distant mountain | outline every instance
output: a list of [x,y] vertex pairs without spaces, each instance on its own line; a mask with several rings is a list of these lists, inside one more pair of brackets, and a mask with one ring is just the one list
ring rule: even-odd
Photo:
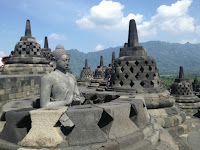
[[[160,74],[177,74],[180,66],[182,65],[183,66],[186,73],[200,73],[200,44],[195,44],[185,43],[187,44],[172,43],[157,41],[151,41],[149,42],[142,43],[139,45],[144,46],[145,50],[146,48],[147,54],[148,56],[152,56],[156,61],[159,71]],[[114,51],[116,55],[116,59],[118,57],[119,53],[120,46],[118,47],[110,48],[100,51],[94,52],[90,52],[86,54],[77,50],[71,49],[73,50],[69,50],[70,56],[71,54],[70,61],[70,67],[72,71],[75,76],[79,76],[79,75],[81,71],[84,66],[84,63],[85,59],[88,59],[88,64],[91,68],[93,72],[97,66],[100,62],[100,56],[103,56],[104,60],[104,65],[108,65],[111,61],[112,53]]]

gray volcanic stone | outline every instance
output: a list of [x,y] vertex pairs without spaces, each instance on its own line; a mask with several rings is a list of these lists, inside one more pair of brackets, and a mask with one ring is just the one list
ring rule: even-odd
[[80,96],[75,77],[70,73],[67,71],[69,64],[70,56],[67,50],[66,51],[62,45],[58,45],[54,51],[53,52],[53,56],[55,57],[56,61],[56,70],[50,73],[43,76],[41,80],[41,84],[40,101],[40,107],[49,107],[62,106],[71,105],[71,103],[75,100],[80,102],[81,101]]
[[29,98],[31,99],[21,99],[13,100],[9,102],[2,106],[4,107],[1,108],[1,112],[3,116],[1,116],[1,119],[4,120],[4,116],[6,112],[14,110],[26,109],[30,109],[33,108],[33,102],[37,99],[33,99]]
[[30,20],[27,20],[26,22],[25,35],[21,37],[19,42],[17,42],[15,46],[14,51],[10,52],[12,53],[12,56],[6,59],[5,62],[6,65],[0,70],[0,74],[43,74],[48,73],[53,70],[53,67],[50,66],[48,61],[41,55],[41,51],[40,44],[38,44],[36,40],[31,34]]
[[130,103],[131,105],[130,115],[130,119],[136,124],[138,128],[143,129],[146,125],[150,123],[150,117],[146,107],[145,102],[141,99],[133,98],[135,99],[129,98],[121,98],[117,99],[113,102],[124,103]]
[[199,82],[196,76],[192,84],[193,88],[193,91],[198,92],[200,92],[200,80]]
[[56,60],[54,59],[51,51],[51,50],[48,45],[48,40],[46,35],[45,37],[44,44],[44,48],[41,49],[41,55],[49,61],[49,62],[54,61]]
[[114,141],[109,141],[105,143],[101,143],[97,144],[91,146],[91,150],[120,150],[120,146],[119,146],[118,142],[113,140]]
[[80,105],[82,106],[77,106],[71,107],[67,110],[67,114],[72,121],[75,125],[72,131],[71,132],[68,136],[68,141],[70,146],[77,146],[90,144],[103,142],[107,141],[107,138],[103,131],[100,129],[98,125],[97,125],[101,117],[103,110],[103,109],[89,105]]
[[184,73],[183,68],[181,65],[179,72],[179,77],[175,79],[174,83],[171,86],[171,94],[176,97],[175,98],[178,106],[183,109],[192,114],[197,113],[199,108],[200,108],[200,98],[199,98],[194,94],[193,90],[192,85],[189,81],[189,80],[184,78]]
[[111,80],[110,79],[113,73],[113,68],[114,62],[116,58],[115,57],[115,52],[112,52],[112,57],[111,64],[108,64],[110,65],[106,68],[105,73],[105,79]]
[[[119,103],[109,102],[111,103],[107,103],[96,105],[97,106],[104,109],[105,112],[103,116],[102,114],[101,122],[100,120],[99,125],[106,134],[107,135],[109,139],[114,139],[122,137],[133,133],[139,130],[139,128],[133,123],[129,117],[130,117],[131,107],[130,103]],[[110,122],[108,120],[109,116],[111,117]],[[106,112],[108,116],[106,116]],[[107,123],[107,124],[105,123],[106,121]]]
[[4,128],[0,134],[0,138],[7,141],[12,143],[16,143],[16,144],[24,138],[30,129],[31,127],[31,121],[30,117],[29,112],[31,109],[23,109],[19,110],[15,110],[7,112],[5,116],[6,120],[6,123]]
[[13,56],[6,60],[6,64],[20,63],[27,64],[48,64],[48,61],[44,58],[42,57],[41,52],[40,44],[37,43],[34,37],[32,37],[31,33],[30,20],[28,20],[26,21],[25,36],[21,37],[20,41],[15,45],[14,53]]
[[67,107],[53,107],[51,108],[43,108],[30,111],[31,119],[31,128],[29,132],[20,143],[22,146],[37,147],[37,148],[42,147],[55,147],[62,142],[63,142],[64,138],[64,136],[61,132],[59,128],[60,127],[55,127],[55,125],[58,121],[62,114],[66,111]]
[[123,48],[120,49],[119,58],[116,59],[114,63],[114,76],[112,76],[112,81],[114,90],[119,91],[130,91],[140,93],[151,93],[162,92],[165,88],[163,82],[160,78],[156,64],[155,60],[151,57],[147,56],[145,49],[141,46],[139,46],[138,38],[135,20],[131,19],[129,25],[129,34],[128,43],[125,43]]
[[84,66],[81,72],[79,81],[86,82],[90,81],[93,77],[92,71],[91,70],[89,66],[88,68],[88,61],[86,58],[85,63],[85,68]]
[[103,56],[101,56],[100,59],[100,66],[97,66],[96,70],[95,68],[94,77],[96,79],[104,79],[105,77],[105,72],[107,67],[105,66],[104,65],[103,60]]

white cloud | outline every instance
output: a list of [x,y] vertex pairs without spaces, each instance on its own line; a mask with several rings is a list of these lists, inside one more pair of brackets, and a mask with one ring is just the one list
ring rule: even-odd
[[0,51],[0,57],[7,56],[4,51]]
[[183,40],[177,43],[179,43],[184,44],[188,42],[192,44],[194,44],[198,43],[198,41],[195,37],[195,39],[185,40]]
[[43,40],[38,40],[40,41],[37,41],[40,45],[43,44]]
[[98,44],[95,48],[96,51],[100,51],[104,49],[104,46],[100,44]]
[[165,5],[161,5],[161,6],[157,8],[156,13],[155,15],[151,17],[149,21],[145,21],[143,15],[141,14],[136,14],[131,13],[126,16],[124,16],[123,9],[125,8],[124,5],[123,5],[118,2],[113,2],[112,0],[108,1],[106,0],[102,0],[99,4],[99,5],[91,7],[89,14],[84,16],[80,19],[76,21],[80,28],[87,29],[97,28],[101,28],[109,30],[116,30],[118,31],[123,30],[127,31],[128,29],[128,24],[130,19],[135,19],[136,21],[139,34],[144,37],[149,37],[156,36],[158,32],[163,31],[169,33],[169,32],[179,34],[188,32],[192,33],[196,32],[200,34],[200,27],[196,28],[194,24],[194,18],[192,17],[188,14],[188,9],[190,6],[192,2],[192,0],[180,0],[175,3],[174,3],[169,6]]
[[138,29],[140,33],[141,36],[149,36],[156,35],[158,31],[159,30],[167,32],[176,33],[194,32],[195,28],[194,23],[194,18],[188,15],[188,9],[192,2],[192,0],[180,0],[170,6],[162,5],[161,6],[157,8],[157,14],[151,17],[150,21],[146,22],[144,22],[138,25]]
[[196,26],[196,32],[200,37],[200,26]]
[[117,2],[102,0],[99,5],[95,6],[92,7],[89,14],[82,17],[81,19],[77,20],[76,21],[80,28],[87,29],[89,29],[97,27],[103,27],[104,29],[115,30],[115,29],[120,30],[127,30],[128,24],[130,19],[135,19],[137,23],[138,23],[142,22],[143,18],[143,15],[137,14],[136,15],[131,13],[126,16],[125,17],[122,11],[124,8],[125,7],[118,2]]
[[159,28],[164,31],[177,32],[193,32],[195,28],[194,25],[194,19],[190,16],[188,14],[188,9],[192,2],[192,0],[180,0],[182,1],[178,1],[170,6],[162,5],[157,9],[157,14],[151,18],[151,23],[157,25],[158,25]]
[[61,34],[53,33],[47,37],[50,39],[57,40],[67,40],[66,36]]

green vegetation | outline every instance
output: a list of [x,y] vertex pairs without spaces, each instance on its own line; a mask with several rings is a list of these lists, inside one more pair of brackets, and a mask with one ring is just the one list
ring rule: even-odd
[[[172,85],[174,81],[177,76],[173,75],[161,75],[162,80],[163,80],[167,87],[167,89],[169,89],[171,85]],[[197,76],[197,78],[200,82],[200,74],[191,74],[186,72],[184,77],[187,79],[189,79],[189,82],[192,83],[193,82],[195,77]]]

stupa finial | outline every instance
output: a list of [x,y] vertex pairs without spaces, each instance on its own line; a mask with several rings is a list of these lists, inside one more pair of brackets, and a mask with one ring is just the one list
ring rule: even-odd
[[49,48],[48,45],[48,40],[47,36],[45,36],[44,47],[44,48],[48,49]]
[[31,33],[31,29],[30,20],[27,20],[26,22],[25,35],[25,36],[32,37]]
[[113,64],[116,58],[115,57],[115,52],[112,52],[112,60],[111,64]]
[[89,60],[85,59],[85,68],[88,68],[88,61]]
[[179,79],[184,79],[184,73],[183,68],[184,67],[180,66],[179,75]]
[[134,47],[139,46],[139,44],[137,30],[136,24],[134,19],[132,19],[131,21],[130,19],[129,26],[128,43],[128,47]]
[[104,66],[103,60],[103,56],[101,56],[100,59],[100,66]]

